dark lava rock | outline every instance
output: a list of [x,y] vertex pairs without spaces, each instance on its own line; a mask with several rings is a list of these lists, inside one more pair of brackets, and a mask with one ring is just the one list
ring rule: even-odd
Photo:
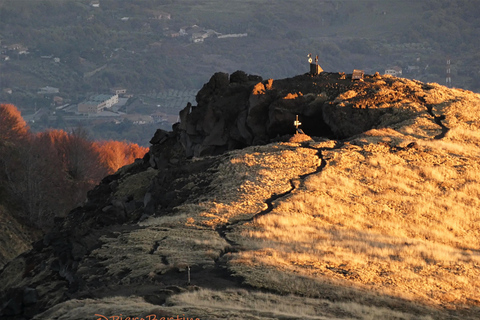
[[[33,250],[18,257],[24,270],[18,270],[23,286],[0,291],[0,316],[28,318],[47,309],[56,303],[72,298],[89,297],[90,290],[106,286],[102,277],[107,271],[101,264],[87,258],[91,252],[102,245],[102,237],[118,237],[123,230],[135,230],[141,227],[135,222],[151,215],[173,214],[175,207],[190,199],[196,199],[211,186],[212,172],[218,165],[216,157],[207,157],[220,154],[226,151],[276,141],[282,136],[295,134],[294,122],[297,115],[302,123],[301,129],[308,135],[335,138],[344,138],[363,132],[381,124],[380,120],[395,107],[384,107],[407,94],[412,102],[421,102],[418,94],[411,94],[408,88],[397,83],[393,86],[395,79],[376,76],[365,76],[364,82],[356,82],[341,74],[324,72],[317,76],[307,74],[280,80],[263,80],[260,76],[248,75],[242,71],[237,71],[230,76],[225,73],[215,73],[196,95],[197,105],[188,104],[180,113],[180,122],[174,125],[171,132],[157,130],[152,138],[149,153],[134,163],[103,179],[100,184],[88,193],[88,198],[84,205],[75,209],[40,241],[33,245]],[[127,178],[140,174],[148,180],[139,197],[125,196],[118,198],[117,191]],[[146,296],[147,302],[162,303],[170,293],[166,291]],[[35,289],[37,283],[50,283],[49,291]],[[382,86],[390,86],[387,96],[378,94]],[[89,265],[81,272],[77,269],[80,261]],[[11,271],[17,267],[14,261],[3,269]],[[99,277],[85,277],[82,273],[95,274]],[[190,157],[205,157],[191,162]]]
[[[295,134],[294,122],[297,115],[302,123],[302,131],[311,136],[320,136],[338,139],[346,138],[363,132],[378,126],[383,115],[390,112],[390,108],[378,107],[383,103],[391,103],[400,97],[404,92],[385,97],[375,95],[379,88],[377,81],[381,80],[388,86],[395,82],[395,78],[382,78],[378,76],[365,76],[364,81],[354,81],[340,73],[331,73],[323,72],[317,76],[306,74],[287,79],[263,81],[261,77],[249,75],[242,71],[236,71],[230,76],[225,73],[215,73],[197,94],[197,105],[188,104],[180,113],[180,123],[174,126],[171,133],[157,131],[151,142],[150,163],[157,167],[165,167],[184,158],[197,157],[220,154],[226,151],[243,147],[268,143],[285,135]],[[341,97],[345,92],[356,92],[353,96]]]

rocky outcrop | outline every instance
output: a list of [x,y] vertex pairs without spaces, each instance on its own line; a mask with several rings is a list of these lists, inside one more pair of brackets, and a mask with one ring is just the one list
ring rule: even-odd
[[25,225],[16,220],[9,210],[3,206],[0,205],[0,269],[9,261],[27,250],[31,249],[30,243],[41,238],[41,232]]
[[[182,157],[195,157],[220,154],[226,151],[253,145],[261,145],[295,133],[294,121],[297,114],[302,124],[302,130],[308,135],[342,139],[376,128],[392,124],[389,120],[400,121],[425,108],[421,103],[421,95],[416,95],[408,84],[392,77],[366,76],[363,81],[354,81],[343,73],[322,73],[316,77],[306,74],[287,79],[263,81],[261,77],[248,75],[241,70],[229,75],[225,73],[215,73],[196,95],[196,105],[188,104],[180,113],[180,122],[173,127],[173,132],[157,132],[152,142],[151,163],[160,166],[172,160],[175,164]],[[399,108],[394,103],[409,94],[411,105]],[[171,145],[176,145],[175,150],[176,154],[172,154]],[[161,147],[165,143],[170,146]],[[173,138],[174,142],[166,141]]]
[[[162,284],[168,277],[163,276],[167,267],[185,270],[185,264],[169,262],[167,255],[153,255],[163,241],[172,241],[159,234],[175,234],[175,228],[166,224],[150,229],[140,223],[152,217],[165,217],[176,214],[176,209],[183,205],[201,206],[203,195],[215,188],[212,181],[222,164],[230,161],[225,151],[281,140],[295,133],[294,121],[297,114],[302,123],[301,128],[307,135],[315,137],[344,138],[359,134],[373,128],[392,126],[420,114],[428,116],[426,103],[435,104],[423,98],[430,86],[417,82],[389,77],[367,76],[363,82],[355,82],[339,73],[322,73],[318,76],[302,75],[287,79],[263,81],[260,77],[238,71],[230,75],[217,72],[197,94],[196,105],[188,104],[180,113],[180,123],[175,124],[170,132],[158,129],[152,138],[150,151],[145,157],[107,177],[93,190],[88,193],[88,202],[74,210],[28,252],[6,265],[0,273],[0,316],[12,319],[20,317],[30,318],[62,301],[102,296],[104,287],[108,285],[110,289],[132,287],[141,287],[145,296],[153,294],[158,287],[142,285],[161,277]],[[118,248],[118,257],[108,252],[110,243],[121,243],[129,234],[129,250],[153,252],[142,257],[149,260],[145,265],[162,270],[143,272],[140,276],[124,277],[136,272],[126,264],[119,270],[114,269],[120,263],[107,263],[116,259],[130,259],[131,255]],[[228,244],[222,239],[194,242],[194,248],[208,252],[205,259],[210,265],[218,262],[218,252],[223,252]],[[307,149],[312,154],[306,157],[318,166],[317,150]],[[186,238],[199,230],[192,228],[176,240]],[[145,243],[156,244],[147,250],[139,244],[145,238]],[[224,210],[212,200],[210,210]],[[276,190],[271,194],[266,192],[267,199],[286,190]],[[168,276],[178,282],[179,275],[172,272]],[[206,228],[209,232],[208,237],[218,236],[214,230]],[[216,183],[221,186],[223,174],[218,174]],[[290,153],[300,156],[295,152],[285,149],[285,157]],[[208,214],[207,207],[199,219]],[[186,218],[182,228],[190,223]]]

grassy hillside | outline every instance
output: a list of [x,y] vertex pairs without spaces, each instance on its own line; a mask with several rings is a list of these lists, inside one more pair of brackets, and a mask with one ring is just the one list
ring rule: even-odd
[[[480,315],[479,195],[480,191],[478,158],[480,154],[478,109],[480,96],[472,92],[392,78],[393,85],[381,88],[375,95],[395,96],[410,89],[410,94],[398,98],[395,103],[399,113],[416,111],[410,119],[393,114],[383,117],[377,128],[341,141],[296,134],[289,141],[249,147],[216,157],[192,159],[192,164],[213,163],[206,173],[211,181],[202,189],[201,195],[173,208],[170,214],[149,217],[135,225],[125,225],[102,231],[101,244],[80,262],[77,275],[92,286],[87,295],[57,304],[36,318],[86,319],[92,315],[167,316],[212,319],[233,318],[256,319],[477,319]],[[155,168],[139,174],[127,175],[118,181],[118,198],[131,194],[134,199],[141,199],[155,175]],[[15,275],[27,261],[18,260],[3,271],[0,280],[27,284],[29,280]],[[47,285],[42,272],[32,278],[50,298],[60,297],[63,291],[52,289],[60,280]],[[199,191],[193,182],[183,182],[184,189],[194,194]],[[341,94],[335,101],[353,102],[352,94]],[[414,101],[413,96],[424,98],[425,105]],[[192,172],[189,179],[197,179]]]

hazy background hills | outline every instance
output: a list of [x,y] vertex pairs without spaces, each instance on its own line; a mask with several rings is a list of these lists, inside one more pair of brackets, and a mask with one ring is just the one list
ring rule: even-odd
[[[150,0],[133,1],[103,0],[99,1],[0,0],[0,38],[4,47],[19,43],[29,49],[27,54],[10,53],[10,61],[1,61],[0,88],[18,88],[11,94],[2,93],[0,100],[13,103],[26,113],[46,103],[37,96],[29,94],[29,89],[47,86],[59,87],[62,94],[73,100],[80,100],[91,92],[106,92],[112,87],[126,87],[130,93],[156,93],[169,89],[199,89],[213,73],[218,71],[231,72],[240,69],[250,73],[278,79],[306,72],[307,53],[319,54],[319,62],[326,71],[341,71],[351,73],[354,67],[371,73],[395,66],[403,67],[404,76],[428,82],[445,83],[447,55],[452,59],[452,86],[480,91],[478,39],[480,9],[475,1],[452,1],[436,0],[414,1],[285,1],[278,0],[238,1],[166,1]],[[171,37],[181,30],[195,25],[202,29],[217,32],[200,43],[192,42],[192,35]],[[218,35],[247,34],[242,37],[217,38]],[[58,64],[44,57],[60,58]]]

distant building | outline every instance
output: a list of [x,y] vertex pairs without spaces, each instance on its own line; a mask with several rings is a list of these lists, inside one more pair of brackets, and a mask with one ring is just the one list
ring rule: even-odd
[[132,122],[134,124],[141,125],[145,124],[149,124],[154,123],[154,119],[150,115],[132,114],[125,114],[127,115],[123,115],[123,118],[127,120]]
[[201,43],[205,41],[203,40],[209,36],[204,33],[193,33],[191,37],[191,41],[194,43]]
[[151,116],[154,122],[157,123],[164,121],[165,121],[165,113],[159,112],[151,114]]
[[401,68],[397,66],[390,68],[385,70],[385,75],[390,75],[398,77],[402,75],[402,68]]
[[101,7],[100,6],[100,2],[98,1],[92,1],[90,4],[90,6],[97,8]]
[[62,105],[64,103],[64,99],[62,97],[58,96],[54,96],[53,100],[56,106]]
[[78,104],[78,112],[81,113],[91,114],[94,113],[99,113],[106,109],[111,108],[114,104],[118,103],[118,95],[112,95],[101,94],[90,97],[90,99]]
[[162,12],[159,11],[152,14],[151,19],[162,20],[169,20],[171,19],[171,15],[170,13]]
[[186,29],[187,31],[188,27],[181,27],[179,30],[179,35],[182,36],[186,36],[187,34]]
[[115,95],[121,95],[126,94],[127,90],[127,89],[120,87],[115,87],[110,89],[110,92]]
[[25,51],[29,49],[21,44],[14,44],[6,46],[6,49],[9,51],[18,51],[16,52]]
[[158,112],[151,114],[151,116],[155,123],[166,122],[174,123],[176,120],[178,116],[179,115],[174,114],[170,114],[163,112]]
[[311,63],[310,66],[310,74],[313,75],[319,75],[322,71],[323,73],[323,70],[320,65]]
[[310,74],[314,76],[316,76],[320,74],[323,70],[319,64],[318,63],[318,54],[315,58],[315,63],[313,63],[312,54],[308,54],[308,61],[310,65]]
[[83,113],[90,114],[102,112],[105,107],[106,106],[92,101],[85,101],[83,102],[78,104],[78,111],[79,113]]
[[352,75],[352,80],[363,80],[364,76],[364,71],[362,70],[354,69]]
[[7,94],[12,94],[13,92],[11,88],[5,88],[4,87],[3,92]]
[[25,46],[21,44],[16,43],[18,44],[15,44],[9,45],[5,47],[7,51],[14,52],[15,52],[20,55],[25,55],[29,53],[28,51],[28,47]]
[[41,87],[37,93],[40,94],[54,94],[59,93],[59,88],[52,87],[48,86],[42,88]]
[[164,36],[174,38],[181,36],[180,32],[177,32],[172,30],[168,30],[164,32]]
[[232,38],[247,37],[248,35],[248,33],[236,34],[222,34],[216,33],[218,39]]
[[203,43],[206,38],[214,36],[218,36],[221,34],[211,29],[206,30],[206,29],[201,27],[197,25],[192,25],[194,26],[180,28],[179,32],[178,33],[179,36],[189,36],[189,40],[194,43]]

